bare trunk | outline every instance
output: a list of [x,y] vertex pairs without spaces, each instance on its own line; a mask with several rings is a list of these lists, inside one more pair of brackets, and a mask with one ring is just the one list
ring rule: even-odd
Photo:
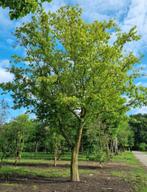
[[80,181],[79,175],[78,164],[78,158],[80,146],[82,134],[83,129],[83,125],[81,123],[81,126],[78,131],[77,136],[76,142],[74,147],[72,151],[71,164],[71,181]]
[[80,181],[78,167],[78,154],[77,149],[74,149],[72,153],[71,168],[71,181]]
[[21,154],[18,148],[16,155],[15,162],[16,163],[14,163],[16,167],[18,160],[19,162],[21,158]]
[[118,139],[116,137],[114,140],[114,152],[116,156],[118,153]]
[[3,152],[0,160],[0,168],[1,168],[3,164],[4,155]]
[[57,153],[55,151],[54,156],[54,165],[56,168],[57,164]]
[[38,142],[36,142],[35,149],[35,153],[39,152],[38,151]]

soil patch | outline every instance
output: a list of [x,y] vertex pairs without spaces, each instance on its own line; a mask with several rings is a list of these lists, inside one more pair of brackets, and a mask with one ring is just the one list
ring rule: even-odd
[[71,181],[65,179],[61,180],[61,179],[52,180],[48,180],[32,179],[26,180],[22,182],[22,180],[16,180],[16,177],[13,182],[11,177],[11,182],[9,179],[9,182],[4,184],[0,184],[0,191],[3,192],[30,192],[80,192],[133,192],[131,184],[128,182],[123,180],[116,177],[111,177],[107,175],[98,175],[96,174],[92,176],[86,176],[81,178],[81,182],[69,182]]
[[[0,192],[53,192],[134,192],[132,185],[130,182],[117,177],[112,177],[110,173],[114,170],[128,170],[128,167],[123,164],[117,164],[109,163],[102,168],[98,168],[94,167],[99,170],[96,173],[87,175],[81,176],[81,182],[71,182],[70,183],[69,178],[55,178],[57,179],[49,178],[39,177],[28,175],[24,177],[25,176],[20,176],[15,174],[10,177],[11,178],[0,179]],[[94,168],[93,165],[92,168]],[[89,169],[89,164],[88,167]]]

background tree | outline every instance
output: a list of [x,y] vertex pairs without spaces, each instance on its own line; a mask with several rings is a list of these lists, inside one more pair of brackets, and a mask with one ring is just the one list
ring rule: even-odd
[[37,152],[41,150],[42,148],[42,144],[41,140],[45,139],[44,138],[44,131],[42,127],[37,120],[31,120],[30,126],[28,131],[28,135],[24,148],[25,151],[30,152]]
[[137,150],[147,150],[147,114],[138,114],[134,115],[131,115],[129,120],[129,124],[130,128],[134,135],[134,144],[132,148],[132,149]]
[[8,109],[9,111],[9,107],[7,101],[5,99],[1,99],[3,100],[0,100],[0,153],[1,151],[0,156],[2,162],[3,158],[7,155],[4,153],[5,149],[6,145],[7,145],[7,141],[6,137],[7,133],[6,134],[4,125],[6,122],[9,112]]
[[15,158],[15,163],[16,165],[17,161],[21,159],[21,154],[24,148],[25,141],[27,138],[27,136],[29,128],[31,121],[30,123],[29,118],[28,116],[24,114],[25,115],[21,115],[16,118],[10,123],[7,125],[9,125],[9,129],[12,133],[13,142],[14,154],[13,154]]
[[87,138],[87,145],[85,149],[86,151],[88,161],[89,160],[94,160],[98,162],[99,162],[99,166],[102,167],[102,163],[110,159],[110,152],[108,144],[109,146],[109,137],[108,133],[104,128],[104,126],[100,120],[101,119],[97,119],[97,121],[92,123],[91,124],[87,129],[87,134],[86,132]]
[[128,118],[125,118],[125,119],[119,122],[117,135],[118,141],[118,147],[120,151],[123,151],[127,149],[127,150],[131,149],[134,144],[134,134],[130,127],[129,128]]
[[[26,106],[24,107],[32,106],[34,112],[38,118],[50,124],[54,123],[61,133],[69,143],[72,151],[71,164],[71,181],[79,181],[78,164],[78,156],[83,132],[93,120],[101,117],[106,121],[109,116],[114,114],[118,114],[121,109],[127,110],[129,105],[136,104],[139,98],[143,100],[142,92],[145,90],[141,87],[137,87],[132,83],[137,74],[127,72],[133,70],[134,64],[140,60],[132,53],[124,53],[124,48],[127,42],[140,39],[136,33],[136,28],[132,28],[128,33],[123,33],[119,31],[113,21],[103,22],[94,21],[93,23],[86,23],[81,17],[81,9],[74,7],[62,7],[55,13],[50,13],[46,14],[43,10],[37,12],[39,13],[33,17],[31,22],[25,24],[16,30],[16,36],[21,46],[25,47],[26,53],[26,57],[22,58],[18,56],[14,57],[15,66],[13,65],[10,70],[15,76],[15,80],[11,83],[1,84],[4,90],[12,91],[12,96],[15,102],[15,107]],[[132,100],[126,106],[126,99],[121,96],[125,94]],[[111,39],[115,32],[116,40],[112,45]],[[24,62],[23,69],[15,63]]]
[[9,107],[8,103],[5,99],[1,99],[3,100],[0,100],[0,126],[4,124],[6,122],[9,112],[8,111]]
[[10,122],[3,125],[3,129],[1,131],[0,144],[1,160],[8,157],[15,157],[15,163],[16,165],[17,161],[21,159],[21,154],[24,148],[25,142],[27,139],[31,123],[31,121],[29,120],[27,115],[21,115],[19,116]]
[[13,133],[11,130],[11,128],[10,130],[6,124],[2,126],[0,132],[0,150],[1,166],[2,164],[3,159],[7,158],[8,157],[9,157],[14,154],[14,144],[13,146],[14,142]]
[[[47,143],[45,144],[48,144],[49,150],[52,154],[53,152],[54,162],[54,166],[58,165],[57,164],[57,161],[63,153],[63,152],[66,148],[64,137],[60,134],[61,133],[55,132],[55,131],[53,128],[49,130],[49,135],[46,140]],[[49,129],[47,126],[46,129]]]

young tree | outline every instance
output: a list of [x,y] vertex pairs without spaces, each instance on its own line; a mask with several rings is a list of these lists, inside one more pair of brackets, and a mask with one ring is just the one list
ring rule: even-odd
[[2,128],[1,136],[0,149],[2,153],[2,157],[1,159],[11,156],[11,157],[15,157],[15,163],[16,165],[17,161],[21,159],[21,154],[24,148],[25,141],[26,141],[29,128],[31,124],[31,121],[29,120],[27,115],[21,115],[19,116],[10,122],[6,124],[3,125],[3,130]]
[[[124,53],[124,47],[128,42],[140,39],[136,33],[136,28],[132,28],[128,33],[123,33],[119,31],[113,21],[103,22],[94,21],[93,23],[86,23],[81,17],[81,9],[74,7],[62,7],[55,13],[50,13],[46,14],[43,10],[37,12],[39,13],[33,17],[31,22],[25,24],[16,30],[16,36],[21,46],[25,47],[26,53],[26,57],[22,58],[17,56],[14,58],[15,63],[24,62],[23,68],[16,64],[12,66],[10,70],[15,76],[15,80],[10,83],[2,84],[3,89],[11,91],[15,102],[15,107],[26,106],[24,107],[33,106],[33,111],[37,117],[55,125],[61,132],[70,145],[72,150],[71,165],[71,181],[79,181],[78,164],[78,157],[82,135],[86,125],[94,120],[101,114],[108,116],[114,113],[119,113],[119,110],[128,108],[125,106],[126,100],[121,95],[126,94],[132,99],[130,105],[136,101],[136,96],[142,98],[142,90],[138,93],[138,89],[133,83],[133,79],[137,76],[127,71],[132,71],[134,64],[140,60],[132,53]],[[110,38],[116,34],[116,39],[113,44]]]
[[14,144],[13,146],[14,142],[13,133],[8,127],[7,124],[6,124],[2,126],[0,132],[0,152],[1,166],[2,164],[3,159],[7,158],[8,157],[13,154],[14,154]]
[[50,150],[51,153],[53,153],[54,161],[54,165],[56,168],[57,162],[57,161],[63,153],[63,152],[65,149],[65,141],[64,137],[59,133],[57,131],[56,133],[54,129],[52,132],[52,129],[49,129],[49,134],[47,139],[46,137],[46,141]]
[[91,160],[95,160],[95,161],[99,162],[99,166],[102,167],[102,163],[110,159],[109,146],[109,138],[108,131],[105,130],[104,126],[100,120],[101,119],[97,119],[97,121],[92,123],[92,124],[88,126],[91,126],[87,128],[87,134],[86,132],[87,138],[87,142],[89,146],[88,146],[86,151],[87,153],[87,158]]

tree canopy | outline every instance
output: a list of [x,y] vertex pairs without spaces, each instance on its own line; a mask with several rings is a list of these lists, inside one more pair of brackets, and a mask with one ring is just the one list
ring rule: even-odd
[[17,19],[26,15],[30,13],[34,13],[38,7],[38,5],[46,1],[49,2],[52,0],[0,0],[0,6],[4,7],[2,8],[7,8],[7,6],[10,10],[9,9],[9,14],[11,19]]

